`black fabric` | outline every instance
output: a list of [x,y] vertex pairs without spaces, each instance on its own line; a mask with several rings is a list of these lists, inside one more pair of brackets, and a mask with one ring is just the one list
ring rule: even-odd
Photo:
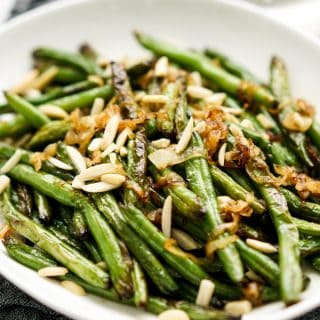
[[[0,276],[0,319],[13,320],[70,320],[63,316],[58,314],[32,299],[32,298],[22,292],[16,287]],[[29,9],[34,8],[42,4],[50,2],[55,0],[17,0],[17,4],[13,10],[12,15],[13,16],[20,14]],[[320,320],[320,308],[319,308],[295,320]]]

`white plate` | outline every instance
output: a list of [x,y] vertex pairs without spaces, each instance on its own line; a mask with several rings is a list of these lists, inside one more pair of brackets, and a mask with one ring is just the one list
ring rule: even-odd
[[[197,48],[209,46],[222,50],[246,65],[262,78],[267,80],[269,58],[273,54],[278,54],[285,58],[289,68],[293,91],[296,96],[306,97],[316,105],[320,105],[320,96],[318,79],[320,72],[320,45],[316,40],[282,25],[265,16],[258,10],[239,1],[181,0],[83,0],[77,1],[69,0],[58,2],[31,12],[12,21],[0,28],[0,90],[6,89],[17,80],[30,65],[30,51],[38,45],[47,45],[69,49],[74,49],[82,42],[89,41],[108,57],[113,57],[139,55],[144,52],[137,45],[132,36],[132,30],[139,29],[149,32],[156,36],[174,41],[179,45]],[[94,297],[78,297],[69,293],[54,283],[40,278],[34,273],[8,258],[3,249],[0,247],[0,273],[23,290],[41,302],[62,313],[77,320],[116,319],[120,320],[141,319],[154,319],[151,315]],[[278,320],[289,319],[307,312],[320,304],[320,297],[318,289],[320,284],[320,276],[311,272],[311,285],[304,294],[301,302],[286,309],[281,303],[272,304],[259,309],[246,316],[246,320],[271,319]]]

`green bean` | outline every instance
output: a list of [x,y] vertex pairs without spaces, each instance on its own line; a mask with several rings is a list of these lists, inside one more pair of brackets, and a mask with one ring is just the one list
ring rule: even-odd
[[267,279],[270,284],[274,286],[278,286],[279,284],[280,271],[278,266],[272,259],[260,252],[247,246],[243,241],[239,239],[236,243],[236,246],[239,251],[241,257],[248,266],[254,271],[262,275],[266,279]]
[[300,233],[308,235],[316,236],[320,236],[320,224],[303,220],[301,219],[296,218],[292,218],[294,223],[295,223]]
[[73,233],[76,238],[81,239],[86,238],[88,231],[86,223],[83,215],[81,211],[82,210],[75,209],[73,213],[73,215],[71,223],[71,228]]
[[19,244],[5,244],[5,246],[9,256],[20,263],[34,270],[38,270],[49,266],[53,266],[57,265],[56,261],[52,260],[47,254],[40,250],[35,247],[31,247],[25,244],[21,243]]
[[32,126],[36,128],[40,128],[44,125],[49,123],[50,119],[35,107],[24,99],[17,95],[13,93],[9,92],[5,92],[5,96],[7,100],[10,105],[16,112],[21,114]]
[[52,217],[52,209],[47,198],[36,190],[34,190],[34,200],[35,204],[38,214],[39,219],[44,222],[46,223],[50,222],[50,221]]
[[51,143],[59,141],[59,140],[64,138],[65,135],[71,126],[71,123],[67,120],[54,120],[56,121],[52,121],[47,124],[43,126],[33,135],[31,139],[28,143],[27,147],[31,149],[37,149]]
[[107,274],[97,267],[78,252],[65,244],[51,233],[39,225],[38,225],[17,211],[10,202],[8,193],[6,192],[3,197],[3,203],[5,207],[5,217],[12,228],[17,232],[29,240],[48,253],[58,261],[69,269],[81,278],[98,287],[105,288],[108,282],[108,278]]
[[256,199],[254,195],[238,184],[230,177],[225,173],[217,167],[212,165],[210,168],[211,175],[214,183],[218,188],[223,190],[231,197],[235,199],[240,199],[248,202],[251,207],[253,208],[256,213],[262,213],[265,211],[265,207],[263,203],[257,199]]
[[10,137],[15,136],[20,136],[32,130],[32,126],[23,116],[19,114],[9,118],[10,119],[5,119],[0,121],[0,138]]
[[255,189],[253,184],[252,182],[246,173],[241,170],[234,168],[227,168],[225,169],[224,169],[228,175],[232,177],[235,181],[245,189],[250,192]]
[[316,203],[301,200],[299,197],[292,192],[287,189],[283,188],[281,188],[281,192],[285,197],[289,207],[290,211],[291,212],[301,218],[312,221],[318,223],[320,223],[320,205]]
[[78,70],[74,68],[62,66],[58,66],[58,71],[54,78],[54,82],[56,83],[65,85],[69,84],[73,84],[73,83],[86,80],[87,76],[85,72]]
[[[168,263],[171,267],[179,272],[185,279],[198,286],[202,279],[210,279],[209,275],[200,267],[195,263],[182,251],[177,247],[173,245],[172,248],[176,253],[172,253],[168,250],[166,250],[166,239],[164,235],[143,215],[143,213],[136,208],[130,206],[123,209],[128,222],[135,231],[139,234],[142,239],[147,242],[152,249]],[[224,284],[214,279],[217,296],[227,299],[236,299],[241,297],[241,292],[238,287]]]
[[133,267],[132,276],[134,287],[134,297],[135,305],[139,307],[143,307],[146,305],[148,298],[147,284],[146,281],[143,271],[140,266],[136,260],[133,260]]
[[169,136],[169,137],[173,134],[174,128],[175,111],[177,107],[177,100],[179,93],[179,83],[175,82],[176,83],[170,83],[166,84],[163,90],[163,94],[168,98],[168,102],[166,103],[162,109],[160,109],[158,113],[156,118],[158,130],[165,136]]
[[100,254],[95,245],[95,244],[88,240],[82,242],[84,246],[90,254],[90,255],[95,263],[101,262],[103,260]]
[[178,48],[168,43],[160,41],[152,37],[137,31],[135,34],[136,38],[141,45],[159,56],[165,55],[174,62],[192,70],[199,71],[201,75],[216,84],[222,89],[235,96],[251,96],[256,103],[261,103],[267,106],[272,106],[276,103],[274,97],[263,87],[256,85],[252,85],[244,86],[242,80],[214,65],[211,60],[202,55],[189,51]]
[[17,182],[15,190],[14,188],[13,190],[12,188],[11,199],[16,198],[13,202],[18,211],[19,211],[25,215],[30,217],[32,215],[33,207],[33,201],[32,196],[28,187],[22,184],[18,183]]
[[[204,231],[207,232],[208,238],[210,235],[218,225],[222,223],[222,220],[219,214],[216,199],[216,193],[213,185],[207,160],[203,158],[195,158],[187,161],[185,165],[187,178],[191,189],[203,202],[206,208],[206,213],[203,225],[204,227]],[[230,244],[226,248],[218,250],[217,255],[218,253],[219,258],[223,264],[226,272],[232,281],[239,282],[243,279],[243,267],[238,253],[234,245]],[[200,136],[194,133],[192,139],[191,146],[195,146],[203,149],[203,143]],[[219,238],[227,236],[226,233]]]
[[320,272],[320,255],[318,254],[316,254],[316,255],[310,258],[310,261],[312,266],[316,271]]
[[305,256],[309,256],[317,253],[320,252],[320,237],[316,237],[308,235],[302,237],[299,242],[299,248],[301,252],[301,255],[305,257]]
[[169,293],[175,291],[177,286],[166,270],[146,244],[127,224],[125,218],[119,208],[116,200],[111,194],[105,193],[101,195],[95,195],[93,196],[95,203],[100,211],[102,212],[119,236],[125,243],[134,256],[162,293]]
[[212,59],[217,59],[221,66],[229,72],[237,76],[242,79],[255,83],[259,84],[262,83],[253,73],[246,69],[242,66],[228,57],[215,50],[207,48],[204,53],[205,53],[205,55]]
[[34,50],[33,55],[36,59],[45,59],[56,62],[62,64],[71,66],[76,68],[88,74],[101,74],[102,70],[98,66],[97,64],[81,55],[67,52],[51,48],[44,47],[38,48]]

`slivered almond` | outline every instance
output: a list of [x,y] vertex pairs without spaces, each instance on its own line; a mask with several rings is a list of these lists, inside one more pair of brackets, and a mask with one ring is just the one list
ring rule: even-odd
[[67,146],[66,149],[68,155],[75,168],[76,168],[79,173],[87,168],[85,159],[83,157],[79,151],[74,147],[70,146]]
[[100,58],[97,60],[97,63],[100,67],[105,68],[110,64],[110,60],[106,58],[102,58],[104,57]]
[[226,97],[226,94],[224,93],[216,93],[209,96],[205,99],[205,100],[207,104],[211,107],[218,107],[222,106],[223,103]]
[[28,72],[19,84],[10,89],[10,91],[15,93],[20,94],[24,93],[27,89],[31,88],[33,81],[39,74],[39,70],[37,69],[32,69],[32,70]]
[[101,181],[111,184],[116,185],[120,185],[124,183],[126,179],[126,177],[122,175],[118,174],[106,174],[101,176]]
[[187,313],[181,310],[174,309],[170,309],[163,312],[158,315],[158,320],[190,320],[190,319]]
[[270,129],[274,127],[274,123],[267,117],[263,114],[261,113],[256,116],[256,117],[260,124],[266,129]]
[[120,149],[120,152],[119,153],[121,157],[125,157],[128,153],[128,151],[126,147],[122,146]]
[[18,164],[21,159],[22,155],[22,151],[18,149],[19,150],[16,150],[14,154],[9,158],[1,168],[0,170],[0,174],[4,174],[8,172]]
[[76,177],[80,180],[83,181],[87,181],[95,179],[100,177],[105,174],[117,173],[117,170],[119,170],[119,166],[109,163],[103,163],[105,164],[100,164],[93,166],[81,171],[81,173]]
[[210,90],[206,88],[199,86],[194,86],[192,85],[187,87],[187,93],[190,97],[198,99],[204,99],[209,97],[213,95],[213,92]]
[[96,97],[94,101],[92,106],[90,114],[92,115],[96,115],[101,113],[104,107],[105,103],[103,98],[99,97]]
[[84,181],[80,180],[77,176],[73,179],[72,183],[72,187],[76,189],[82,189],[82,188],[84,185],[85,184]]
[[197,296],[196,300],[196,304],[201,306],[206,307],[210,304],[211,299],[214,292],[215,287],[214,283],[210,280],[206,279],[202,279],[204,280],[201,280]]
[[172,215],[172,197],[170,196],[168,196],[165,200],[162,211],[161,222],[161,226],[163,234],[168,238],[170,238],[171,234]]
[[159,149],[161,149],[169,147],[170,143],[170,140],[166,138],[160,138],[160,139],[152,141],[151,140],[151,145],[156,148]]
[[239,108],[239,109],[227,107],[221,107],[222,110],[226,113],[227,113],[235,115],[240,115],[243,111],[243,110]]
[[161,56],[157,61],[155,65],[154,71],[154,75],[157,77],[166,77],[168,73],[169,62],[168,57],[164,56]]
[[88,147],[88,151],[92,152],[96,151],[100,149],[101,141],[102,143],[102,138],[94,138],[90,143]]
[[82,190],[87,192],[90,193],[97,193],[109,191],[115,189],[119,187],[119,185],[115,185],[103,182],[95,182],[97,183],[93,183],[82,186]]
[[257,240],[248,238],[246,241],[247,245],[254,249],[255,249],[261,252],[270,254],[272,253],[276,253],[278,250],[271,244],[270,243]]
[[47,160],[56,167],[64,170],[68,170],[69,171],[74,169],[69,165],[65,163],[54,157],[51,157]]
[[190,118],[183,132],[182,133],[181,137],[175,149],[176,153],[180,153],[186,149],[191,139],[193,130],[193,118]]
[[146,94],[148,95],[144,95],[141,100],[143,102],[141,103],[150,104],[166,104],[168,101],[169,100],[167,96],[158,94]]
[[224,143],[220,148],[218,154],[218,161],[219,165],[223,167],[224,165],[225,159],[225,155],[226,151],[227,143]]
[[39,98],[37,97],[41,96],[41,91],[37,89],[29,88],[31,89],[27,89],[25,93],[25,97],[30,98]]
[[114,165],[118,164],[116,163],[118,162],[116,153],[113,152],[109,154],[109,158],[111,163]]
[[121,132],[118,136],[115,143],[116,145],[116,152],[119,152],[120,150],[125,144],[129,135],[131,130],[129,128],[125,128],[125,129],[121,131]]
[[100,76],[94,75],[89,75],[87,79],[89,80],[87,81],[89,81],[98,85],[98,86],[102,86],[104,85],[104,81]]
[[76,295],[81,296],[85,296],[86,294],[85,290],[79,285],[72,281],[66,280],[61,282],[62,287],[63,287],[67,290]]
[[96,267],[97,266],[101,269],[105,271],[109,270],[108,269],[108,268],[107,264],[103,261],[99,261],[101,262],[96,263]]
[[251,120],[247,119],[245,119],[241,121],[240,124],[243,127],[251,130],[255,130],[255,128]]
[[196,71],[194,71],[190,73],[188,79],[188,84],[191,86],[198,86],[202,87],[202,79],[200,73]]
[[31,85],[32,88],[41,90],[42,89],[46,87],[50,84],[57,74],[59,70],[58,69],[56,66],[51,66],[37,77],[37,78],[34,79]]
[[236,301],[228,302],[225,306],[225,308],[224,308],[227,313],[233,316],[240,316],[246,313],[249,313],[252,309],[252,305],[250,301],[246,300],[239,300],[241,301]]
[[24,135],[16,141],[15,146],[18,147],[24,146],[27,142],[31,139],[32,135],[31,133],[28,133]]
[[105,128],[104,134],[101,143],[100,148],[101,150],[105,150],[114,140],[116,136],[120,120],[120,116],[116,115],[112,117],[111,118],[108,122]]
[[50,267],[46,267],[39,270],[38,269],[38,274],[42,277],[54,277],[63,276],[67,274],[68,273],[68,269],[64,267],[54,266]]
[[103,157],[105,157],[117,149],[115,148],[117,147],[115,143],[111,143],[104,151],[101,155]]
[[206,129],[206,123],[205,121],[201,121],[197,123],[193,130],[194,131],[199,132],[200,134],[204,132]]
[[182,249],[187,250],[187,251],[196,249],[201,247],[201,245],[193,239],[190,235],[183,231],[175,228],[172,228],[171,233],[172,233],[172,237],[176,240],[178,244]]
[[6,175],[0,175],[0,194],[9,186],[10,182],[9,176],[8,178]]
[[47,104],[47,105],[40,106],[38,109],[50,118],[59,119],[65,119],[69,117],[69,115],[66,111],[59,107],[54,105]]

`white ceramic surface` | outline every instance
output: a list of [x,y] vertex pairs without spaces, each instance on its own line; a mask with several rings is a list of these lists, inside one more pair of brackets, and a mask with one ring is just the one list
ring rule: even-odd
[[[273,54],[278,54],[285,58],[288,65],[293,90],[296,96],[306,97],[316,105],[320,105],[320,95],[318,79],[320,72],[320,45],[316,40],[291,29],[265,16],[258,10],[239,1],[187,0],[70,0],[58,2],[31,12],[12,21],[0,28],[0,90],[7,88],[20,78],[30,65],[30,52],[36,45],[48,45],[68,49],[74,49],[81,43],[88,40],[108,57],[137,56],[144,52],[137,45],[132,36],[132,29],[145,30],[159,37],[173,41],[180,45],[199,49],[208,46],[222,50],[246,65],[262,78],[267,80],[269,58]],[[0,247],[0,273],[23,290],[41,302],[62,313],[77,320],[115,319],[119,320],[144,319],[154,319],[152,315],[90,296],[86,297],[78,297],[71,294],[52,281],[40,279],[36,274],[8,258],[3,249]],[[271,304],[246,315],[245,320],[257,320],[270,319],[277,320],[290,319],[304,313],[320,304],[320,295],[318,290],[320,283],[320,275],[309,273],[312,279],[310,287],[302,296],[302,302],[285,309],[282,303]]]

